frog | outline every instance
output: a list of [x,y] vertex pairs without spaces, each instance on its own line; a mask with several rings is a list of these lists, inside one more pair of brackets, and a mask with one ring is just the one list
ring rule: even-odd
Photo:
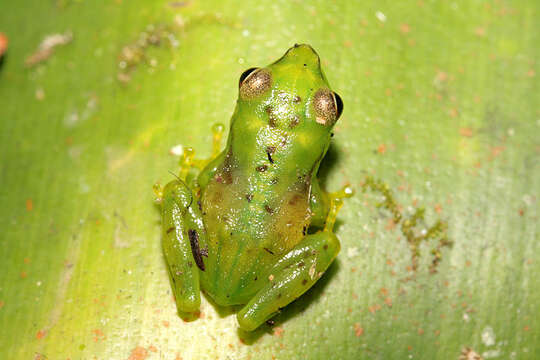
[[196,313],[200,308],[202,292],[220,307],[237,307],[236,319],[241,330],[250,332],[267,323],[285,307],[310,289],[322,276],[340,251],[340,243],[333,229],[344,198],[352,196],[354,191],[348,183],[336,192],[325,192],[317,176],[320,165],[330,146],[334,126],[343,112],[343,100],[330,87],[321,66],[321,59],[309,44],[295,44],[280,58],[268,66],[250,68],[241,74],[238,86],[238,98],[231,119],[225,148],[220,150],[225,128],[222,124],[214,124],[212,154],[208,159],[196,159],[193,148],[185,148],[181,157],[179,174],[164,186],[156,184],[154,190],[161,207],[162,227],[162,246],[178,313]]

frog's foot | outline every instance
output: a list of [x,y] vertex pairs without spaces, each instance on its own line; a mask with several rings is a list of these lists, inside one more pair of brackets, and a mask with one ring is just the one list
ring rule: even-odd
[[310,207],[312,211],[311,226],[318,229],[324,229],[332,231],[336,218],[337,214],[343,203],[343,199],[354,195],[354,191],[350,185],[346,185],[338,191],[329,193],[321,189],[319,182],[315,179],[312,184],[312,189]]
[[272,270],[267,280],[267,284],[241,309],[237,316],[240,327],[248,331],[252,331],[278,313],[280,309],[286,306],[307,291],[323,274],[337,255],[340,249],[339,241],[333,233],[325,230],[305,237],[301,242],[288,253],[281,258]]
[[170,181],[164,188],[156,187],[162,199],[162,229],[163,234],[162,245],[178,310],[182,312],[193,312],[198,310],[200,306],[200,298],[199,269],[204,272],[203,250],[206,245],[206,233],[201,221],[201,215],[192,191],[183,181],[179,180]]
[[212,144],[212,152],[210,157],[206,159],[196,159],[194,149],[190,147],[185,148],[183,152],[182,157],[180,160],[180,166],[179,179],[186,179],[191,169],[195,168],[200,171],[203,169],[219,155],[220,153],[221,144],[225,128],[223,124],[217,123],[212,126],[213,139]]
[[347,184],[338,191],[336,192],[328,193],[328,197],[330,201],[330,208],[325,224],[324,231],[332,231],[336,221],[337,215],[343,204],[343,199],[351,197],[354,195],[354,190],[351,186]]

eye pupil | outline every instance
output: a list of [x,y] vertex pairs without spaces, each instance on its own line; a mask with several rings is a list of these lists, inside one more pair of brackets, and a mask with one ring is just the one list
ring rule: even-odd
[[248,69],[241,74],[239,81],[239,87],[240,87],[245,79],[252,73],[256,70],[258,69],[254,67]]
[[338,94],[334,92],[334,95],[336,103],[337,108],[337,112],[336,121],[341,115],[343,110],[344,104],[343,106],[343,102],[341,98]]

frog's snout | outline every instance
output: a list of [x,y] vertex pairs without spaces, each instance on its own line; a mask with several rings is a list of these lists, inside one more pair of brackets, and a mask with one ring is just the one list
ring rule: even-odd
[[284,56],[279,60],[284,60],[289,63],[296,63],[302,66],[310,66],[320,67],[320,60],[319,56],[316,52],[310,45],[306,44],[294,44],[294,46],[288,49]]

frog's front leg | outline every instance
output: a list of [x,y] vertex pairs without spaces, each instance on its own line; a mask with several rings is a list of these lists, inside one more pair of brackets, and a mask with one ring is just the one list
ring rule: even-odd
[[[223,152],[220,153],[221,143],[225,129],[223,125],[219,123],[212,125],[213,140],[212,143],[212,152],[209,158],[205,159],[196,159],[194,149],[190,147],[184,149],[180,163],[179,178],[185,181],[192,186],[201,186],[206,185],[206,177],[213,175],[217,166],[222,160],[224,156]],[[200,180],[197,184],[196,177],[203,177],[203,185]],[[191,172],[194,168],[195,173]]]
[[162,228],[163,236],[162,243],[165,259],[167,263],[178,310],[184,312],[193,312],[198,310],[200,306],[200,296],[199,271],[205,271],[204,259],[207,249],[206,233],[198,203],[191,189],[182,180],[175,180],[170,182],[163,188],[161,196],[162,200]]
[[344,188],[343,196],[339,196],[342,192],[330,193],[330,209],[323,230],[311,235],[306,236],[303,240],[282,258],[278,262],[272,269],[268,277],[266,285],[260,290],[255,295],[239,312],[237,316],[240,327],[248,331],[252,331],[276,314],[280,308],[284,307],[307,291],[322,276],[339,252],[340,244],[332,229],[338,212],[342,204],[342,197],[348,197],[350,192]]

